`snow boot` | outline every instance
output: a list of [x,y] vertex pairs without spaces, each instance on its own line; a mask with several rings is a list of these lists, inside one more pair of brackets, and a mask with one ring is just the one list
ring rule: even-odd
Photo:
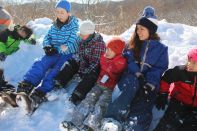
[[81,128],[76,126],[70,121],[64,121],[60,123],[59,127],[60,131],[95,131],[93,130],[87,126],[86,125],[82,125],[82,127]]
[[20,108],[21,106],[27,113],[28,114],[33,114],[33,113],[39,106],[42,102],[47,101],[47,98],[45,97],[45,93],[42,92],[38,90],[34,90],[30,95],[28,95],[24,92],[17,93],[16,100],[16,101]]
[[81,130],[72,123],[73,122],[68,121],[64,121],[60,123],[59,127],[60,131],[79,131]]
[[70,100],[73,104],[77,105],[81,102],[83,98],[82,99],[82,94],[80,92],[74,91],[70,98],[69,97],[69,102]]
[[2,103],[5,103],[5,105],[4,104],[1,106],[5,106],[6,104],[13,106],[11,107],[18,107],[18,106],[15,99],[16,99],[16,93],[12,90],[4,92],[0,92],[0,97],[2,101]]
[[121,123],[111,118],[105,118],[102,123],[101,131],[122,131],[122,127]]
[[23,92],[28,95],[31,93],[34,88],[34,87],[31,83],[24,81],[20,82],[20,84],[19,82],[17,91],[18,93]]
[[[3,105],[1,105],[2,108],[2,106],[7,104],[12,106],[13,107],[17,107],[17,105],[15,99],[16,98],[15,87],[12,85],[7,83],[7,81],[2,81],[1,85],[1,89],[0,94],[1,101]],[[6,104],[3,104],[4,103]]]

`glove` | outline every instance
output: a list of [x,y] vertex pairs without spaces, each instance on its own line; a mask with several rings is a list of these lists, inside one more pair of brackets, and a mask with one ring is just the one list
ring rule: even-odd
[[131,61],[134,61],[134,57],[133,52],[131,49],[125,49],[124,48],[123,55],[127,60],[129,64]]
[[3,53],[0,53],[0,61],[5,61],[6,57],[7,56]]
[[33,38],[32,37],[29,41],[32,45],[36,45],[36,40]]
[[164,110],[166,105],[168,104],[168,93],[161,93],[163,94],[158,94],[156,101],[156,107],[159,111],[160,109]]
[[155,90],[155,86],[151,85],[153,84],[146,83],[143,87],[146,95],[147,95],[151,92]]
[[57,54],[57,50],[53,47],[49,46],[46,46],[42,49],[44,49],[45,53],[47,56],[51,56]]

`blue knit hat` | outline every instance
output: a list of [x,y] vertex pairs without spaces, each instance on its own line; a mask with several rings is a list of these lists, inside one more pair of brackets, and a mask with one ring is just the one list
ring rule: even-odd
[[136,24],[142,25],[142,26],[146,27],[149,31],[150,34],[152,34],[156,33],[158,26],[157,16],[155,14],[155,10],[154,8],[150,6],[146,6],[144,9],[142,16],[137,22]]
[[55,7],[56,8],[61,8],[65,9],[69,14],[71,10],[71,6],[70,2],[69,2],[66,0],[61,0],[58,2],[57,3]]

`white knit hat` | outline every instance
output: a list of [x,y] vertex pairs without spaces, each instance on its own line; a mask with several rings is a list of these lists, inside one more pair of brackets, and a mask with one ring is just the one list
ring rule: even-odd
[[86,35],[93,34],[95,31],[95,25],[92,21],[88,20],[84,21],[82,21],[79,27],[79,32],[78,33],[82,35]]

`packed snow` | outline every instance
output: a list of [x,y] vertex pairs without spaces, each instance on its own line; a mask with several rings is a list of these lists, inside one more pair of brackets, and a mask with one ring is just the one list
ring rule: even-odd
[[[43,131],[58,131],[59,123],[65,119],[69,119],[70,118],[69,114],[71,114],[73,106],[68,100],[68,98],[73,89],[77,82],[73,82],[66,90],[62,89],[61,90],[53,91],[49,94],[50,101],[42,104],[35,112],[32,116],[25,115],[24,111],[20,109],[16,108],[8,108],[0,113],[0,130],[13,131],[34,131],[38,130]],[[5,79],[16,86],[18,82],[22,80],[23,76],[28,70],[34,62],[35,60],[40,58],[44,53],[42,46],[42,42],[45,35],[52,24],[52,20],[45,18],[41,18],[33,21],[28,22],[28,25],[33,28],[37,43],[37,45],[29,45],[23,42],[20,46],[20,50],[11,56],[8,56],[6,60],[4,65],[5,73]],[[158,32],[160,36],[163,43],[168,46],[169,50],[168,49],[170,63],[169,67],[171,68],[176,65],[185,64],[187,59],[186,55],[189,49],[197,46],[197,27],[190,26],[182,24],[176,23],[169,23],[165,20],[161,20],[159,23],[159,27]],[[133,25],[126,31],[120,35],[124,40],[128,42],[133,31],[134,31],[135,25]],[[155,108],[154,110],[154,119],[151,128],[155,125],[156,121],[158,121],[162,114],[162,112],[158,112]],[[112,36],[103,35],[105,42],[109,40]]]

